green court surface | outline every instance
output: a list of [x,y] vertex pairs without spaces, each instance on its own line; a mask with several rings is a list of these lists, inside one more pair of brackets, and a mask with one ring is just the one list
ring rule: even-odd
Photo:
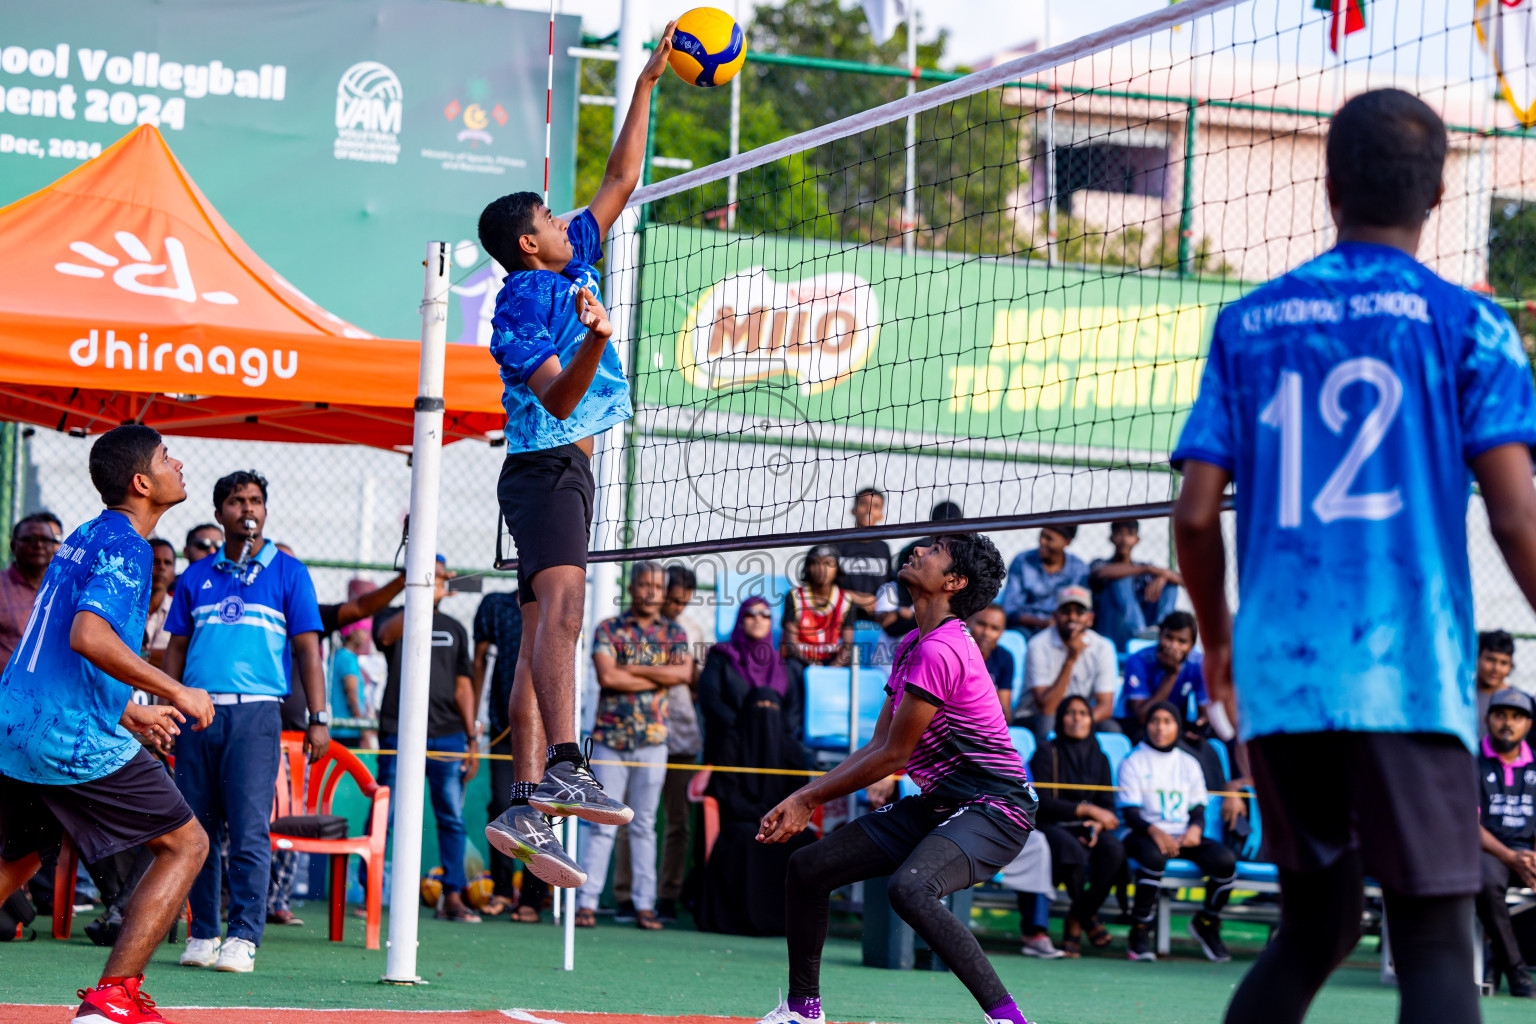
[[[334,945],[325,939],[323,907],[311,903],[296,909],[310,922],[304,927],[269,928],[253,975],[222,974],[176,966],[178,947],[163,946],[149,969],[146,988],[167,1011],[177,1006],[246,1006],[415,1010],[490,1010],[514,1008],[676,1016],[691,1015],[758,1016],[772,1008],[785,981],[784,940],[701,934],[684,926],[650,934],[602,920],[597,929],[577,933],[575,973],[561,971],[562,935],[552,924],[520,925],[501,918],[470,926],[437,921],[424,911],[420,926],[419,970],[431,984],[411,988],[381,985],[384,952],[363,949],[361,922],[350,918],[346,942]],[[1050,962],[1025,959],[1010,938],[1015,915],[988,914],[985,942],[1004,980],[1031,1020],[1042,1024],[1219,1021],[1231,991],[1256,955],[1262,930],[1232,926],[1235,962],[1216,966],[1197,958],[1192,943],[1175,941],[1173,957],[1150,964],[1125,961],[1121,928],[1109,955]],[[829,939],[823,974],[823,1000],[831,1020],[902,1024],[977,1024],[982,1017],[958,981],[947,973],[887,971],[862,967],[852,920],[833,924],[845,936]],[[0,1003],[72,1004],[75,988],[95,981],[105,954],[83,937],[78,918],[72,940],[0,944]],[[1308,1016],[1309,1024],[1356,1024],[1394,1019],[1396,990],[1380,985],[1371,942],[1337,973]],[[1532,1005],[1500,995],[1482,1001],[1485,1022],[1529,1020]]]

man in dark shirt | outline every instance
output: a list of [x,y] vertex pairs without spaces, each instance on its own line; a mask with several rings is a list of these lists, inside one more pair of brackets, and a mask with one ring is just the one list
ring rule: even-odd
[[[875,594],[889,577],[890,550],[887,542],[877,539],[844,541],[837,544],[839,568],[836,584],[854,601],[855,621],[874,621]],[[856,494],[851,511],[855,528],[866,528],[880,524],[884,517],[884,494],[875,487],[865,487]]]
[[1511,883],[1536,888],[1536,852],[1532,851],[1536,828],[1536,770],[1527,740],[1533,721],[1533,701],[1528,695],[1510,687],[1496,692],[1491,698],[1478,763],[1480,802],[1482,887],[1476,899],[1476,909],[1493,949],[1493,956],[1485,968],[1485,978],[1496,990],[1501,972],[1508,981],[1511,996],[1534,998],[1536,993],[1513,931],[1505,897]]
[[[488,820],[494,820],[510,806],[510,794],[515,781],[514,740],[510,711],[516,666],[522,646],[523,620],[518,591],[487,593],[476,611],[473,626],[474,656],[473,679],[476,708],[486,683],[486,668],[493,648],[495,665],[491,673],[487,728],[493,740],[489,753],[503,756],[489,760],[491,778]],[[488,914],[498,914],[509,908],[513,900],[517,901],[515,915],[520,921],[536,922],[549,886],[530,872],[525,872],[521,893],[514,884],[516,861],[493,846],[489,857],[495,895],[482,911]],[[544,750],[536,751],[536,759],[543,759]]]
[[[461,895],[467,882],[463,865],[466,838],[462,813],[463,787],[477,772],[476,744],[478,737],[468,633],[460,623],[438,610],[451,577],[444,558],[439,554],[436,568],[427,733],[427,751],[468,756],[441,758],[427,757],[426,771],[437,828],[439,854],[444,872],[443,899],[437,910],[437,918],[474,923],[481,919],[466,906]],[[374,641],[387,658],[388,674],[380,709],[380,748],[398,750],[398,727],[404,623],[403,609],[374,616]],[[394,755],[379,756],[379,783],[393,787],[396,767]]]

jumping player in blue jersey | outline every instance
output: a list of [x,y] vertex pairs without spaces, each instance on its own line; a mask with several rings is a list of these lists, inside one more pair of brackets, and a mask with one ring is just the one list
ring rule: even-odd
[[[1414,258],[1428,213],[1440,203],[1447,136],[1443,122],[1424,102],[1401,90],[1376,90],[1354,97],[1334,115],[1327,141],[1327,195],[1339,239],[1334,248],[1227,307],[1218,317],[1201,388],[1172,459],[1184,474],[1174,519],[1180,562],[1206,645],[1204,670],[1210,696],[1234,714],[1249,753],[1269,852],[1281,870],[1281,927],[1232,998],[1228,1024],[1294,1024],[1360,936],[1365,874],[1382,884],[1400,993],[1400,1021],[1457,1024],[1479,1020],[1471,927],[1479,876],[1473,669],[1477,652],[1465,522],[1471,482],[1480,484],[1493,534],[1526,598],[1536,605],[1536,490],[1531,483],[1536,407],[1529,362],[1513,324],[1497,306],[1436,276]],[[1227,602],[1220,508],[1228,483],[1235,484],[1240,605],[1235,625]]]
[[675,21],[668,28],[642,71],[599,189],[585,210],[567,222],[556,217],[534,192],[513,193],[491,202],[479,218],[481,245],[508,273],[497,299],[490,349],[504,384],[507,453],[497,486],[500,508],[517,548],[523,631],[511,702],[515,767],[511,807],[486,827],[487,842],[554,886],[578,887],[586,875],[564,851],[542,815],[573,815],[598,824],[627,824],[633,813],[622,801],[605,793],[586,765],[577,743],[573,712],[576,681],[576,647],[585,609],[585,577],[595,488],[591,465],[595,437],[633,415],[628,382],[618,354],[608,342],[614,330],[602,305],[597,263],[603,259],[602,240],[623,211],[640,177],[644,157],[651,91],[666,69]]
[[[157,432],[143,425],[125,425],[104,433],[91,447],[90,476],[108,508],[70,534],[50,562],[21,640],[0,678],[0,902],[37,871],[40,856],[59,850],[62,833],[68,833],[84,862],[93,863],[142,844],[155,858],[133,892],[119,934],[97,986],[80,990],[79,1024],[165,1022],[141,987],[144,967],[174,921],[207,854],[209,840],[162,764],[148,753],[133,734],[169,742],[189,719],[196,731],[212,722],[216,709],[206,691],[183,686],[140,657],[151,587],[152,552],[148,541],[163,513],[186,498],[180,462],[170,457]],[[134,687],[168,701],[152,708],[130,702]]]

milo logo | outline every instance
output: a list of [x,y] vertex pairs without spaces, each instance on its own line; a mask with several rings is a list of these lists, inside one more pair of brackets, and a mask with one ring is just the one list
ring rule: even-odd
[[871,285],[852,273],[829,273],[790,283],[775,280],[760,266],[733,274],[704,292],[689,313],[678,340],[678,363],[685,380],[694,387],[719,390],[775,376],[790,376],[807,396],[831,388],[865,364],[875,345],[879,327],[879,305]]

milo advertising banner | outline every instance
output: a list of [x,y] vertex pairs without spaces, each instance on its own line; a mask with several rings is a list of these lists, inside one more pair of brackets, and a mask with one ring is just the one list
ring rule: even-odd
[[[856,248],[766,236],[723,243],[720,233],[658,225],[646,232],[640,349],[635,356],[639,402],[752,415],[770,407],[806,421],[925,435],[1033,442],[1067,456],[1057,445],[1167,453],[1196,393],[1215,316],[1222,303],[1240,295],[1238,284],[1118,268],[1090,269],[1048,268],[1043,262],[963,256],[908,257],[881,247]],[[775,395],[768,407],[762,401],[765,388]]]
[[[197,184],[241,236],[286,279],[327,309],[379,336],[418,338],[423,252],[430,239],[466,242],[455,253],[457,282],[483,259],[475,240],[477,215],[489,199],[514,190],[543,190],[548,23],[546,14],[447,0],[262,0],[56,0],[0,5],[0,204],[11,202],[53,181],[142,123],[156,125]],[[554,209],[570,209],[574,171],[578,65],[566,52],[579,41],[580,19],[562,15],[556,19],[551,196]],[[478,319],[487,286],[478,278],[464,282],[459,309],[468,324],[450,323],[450,340],[479,341]]]

